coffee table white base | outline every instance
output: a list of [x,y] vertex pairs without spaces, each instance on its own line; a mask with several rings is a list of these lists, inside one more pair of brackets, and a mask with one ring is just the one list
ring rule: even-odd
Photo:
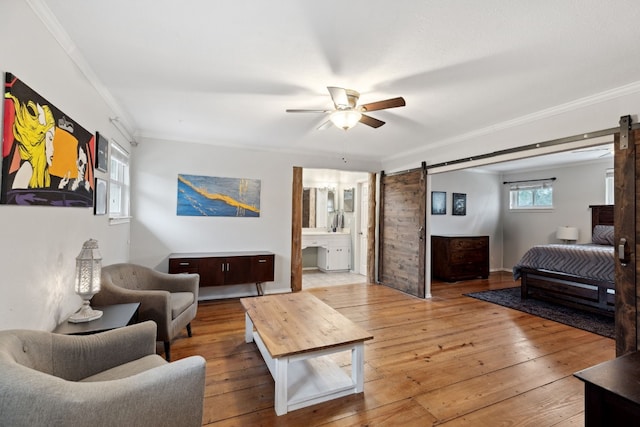
[[[277,415],[283,415],[290,411],[348,395],[363,392],[364,388],[364,345],[363,341],[324,349],[312,350],[304,353],[276,358],[272,358],[254,326],[248,314],[246,314],[245,340],[247,343],[255,341],[275,382],[275,411]],[[351,376],[326,355],[351,350]]]

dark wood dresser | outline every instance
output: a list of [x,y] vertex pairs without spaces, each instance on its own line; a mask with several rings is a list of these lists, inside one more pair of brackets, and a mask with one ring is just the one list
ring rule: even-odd
[[259,295],[263,295],[262,282],[274,281],[274,253],[259,251],[257,252],[222,252],[200,253],[174,253],[169,255],[169,273],[198,273],[200,277],[200,287],[232,285],[255,283]]
[[489,274],[489,236],[444,235],[432,235],[431,241],[432,265],[432,276],[447,281],[453,281],[477,278],[478,277],[487,278]]

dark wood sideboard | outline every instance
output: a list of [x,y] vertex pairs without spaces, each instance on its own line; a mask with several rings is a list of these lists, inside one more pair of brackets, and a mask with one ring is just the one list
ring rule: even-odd
[[469,236],[447,235],[432,235],[431,241],[432,265],[432,275],[438,278],[449,282],[480,277],[487,278],[489,274],[489,236]]
[[274,254],[265,251],[251,252],[221,252],[199,253],[173,253],[169,255],[169,273],[198,273],[200,277],[200,287],[232,285],[255,283],[259,295],[264,295],[262,283],[274,280]]

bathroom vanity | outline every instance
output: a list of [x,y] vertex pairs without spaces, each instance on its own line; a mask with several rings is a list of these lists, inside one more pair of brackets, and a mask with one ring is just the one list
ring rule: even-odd
[[321,230],[311,229],[307,230],[303,229],[302,236],[302,249],[313,247],[317,247],[317,267],[324,272],[349,271],[351,268],[351,236],[349,232],[330,232]]

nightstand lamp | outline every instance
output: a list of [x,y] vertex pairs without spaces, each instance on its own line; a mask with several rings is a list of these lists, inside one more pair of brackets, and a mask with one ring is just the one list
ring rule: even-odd
[[566,245],[570,241],[577,241],[579,236],[579,232],[578,228],[574,227],[566,226],[558,226],[556,233],[556,238],[559,240],[563,240]]
[[101,255],[98,249],[98,242],[94,238],[84,242],[81,252],[76,258],[76,266],[75,289],[76,293],[83,299],[83,304],[80,310],[71,316],[68,321],[72,323],[77,323],[86,322],[100,318],[103,314],[102,311],[94,310],[90,307],[90,301],[93,296],[100,291],[101,277]]

